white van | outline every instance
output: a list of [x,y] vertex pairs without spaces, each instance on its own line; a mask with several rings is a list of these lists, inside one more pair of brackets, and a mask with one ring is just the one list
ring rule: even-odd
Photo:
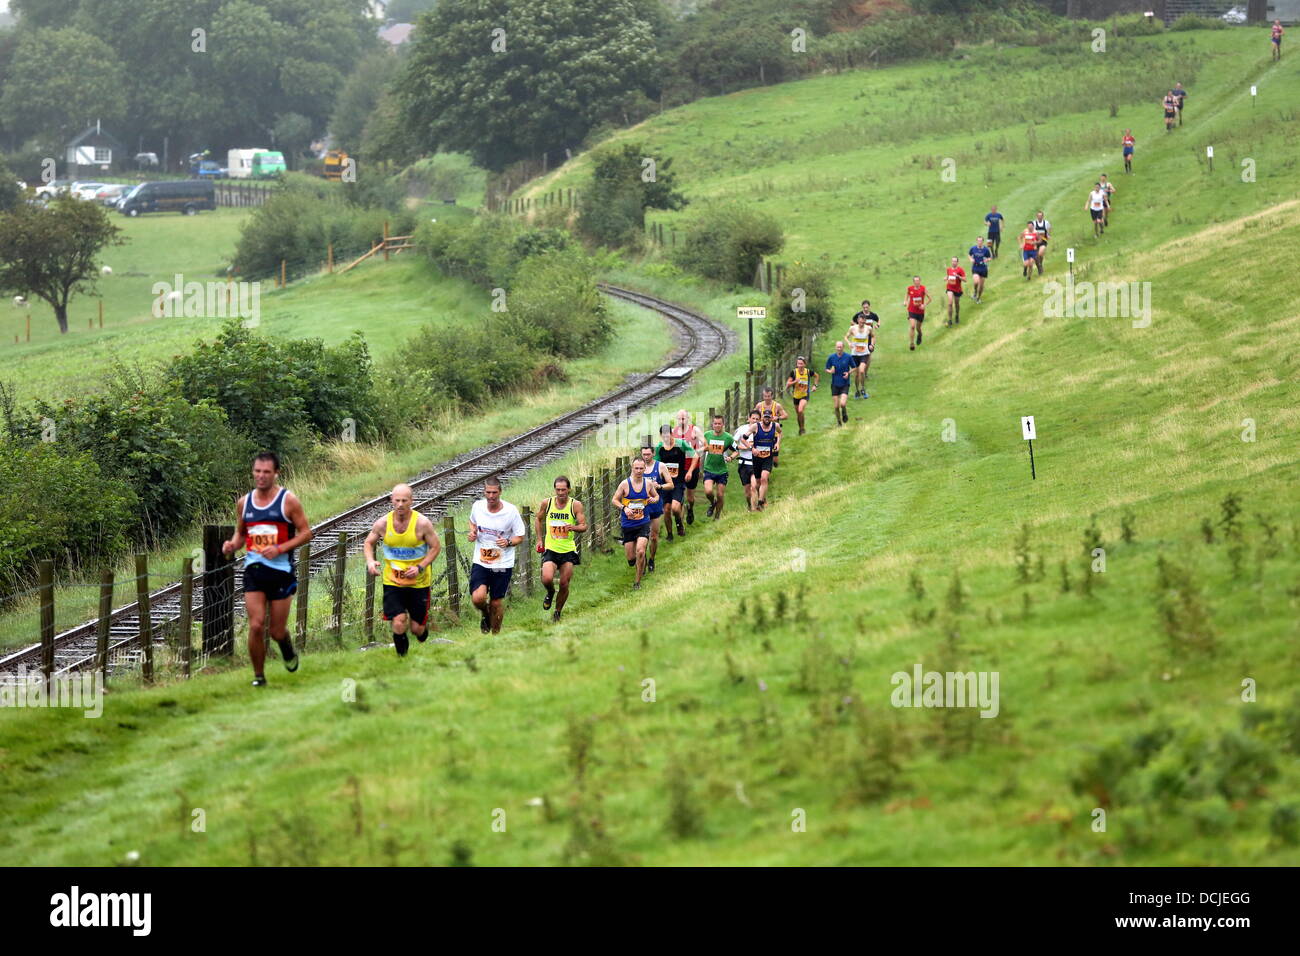
[[264,147],[242,149],[232,149],[228,150],[227,174],[230,178],[239,179],[252,178],[254,155],[266,151]]

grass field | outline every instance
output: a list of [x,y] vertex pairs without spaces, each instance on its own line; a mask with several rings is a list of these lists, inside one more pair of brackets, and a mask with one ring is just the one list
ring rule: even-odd
[[[953,64],[935,63],[822,78],[691,104],[630,133],[671,157],[691,198],[746,194],[779,214],[790,241],[781,259],[821,258],[837,267],[835,293],[846,323],[859,298],[871,297],[884,322],[867,401],[851,401],[849,426],[834,426],[825,389],[812,401],[809,436],[787,439],[768,512],[747,516],[734,489],[725,518],[661,549],[660,568],[636,596],[619,555],[583,563],[565,622],[552,628],[538,606],[513,602],[498,638],[464,627],[447,633],[457,644],[415,647],[410,658],[322,646],[293,677],[272,669],[266,694],[251,702],[245,666],[156,690],[115,689],[98,721],[67,711],[3,712],[0,862],[108,864],[137,849],[144,864],[444,863],[1224,865],[1300,863],[1296,704],[1300,539],[1294,375],[1300,323],[1279,263],[1300,252],[1296,60],[1268,68],[1263,34],[1238,29],[1112,43],[1088,86],[1033,59],[1032,51],[976,50],[964,67],[997,77],[989,97],[939,114],[935,96],[980,88]],[[1025,283],[1004,246],[982,306],[964,305],[961,327],[946,330],[934,305],[921,351],[908,353],[901,295],[916,270],[936,289],[947,256],[964,255],[990,202],[1020,221],[1041,205],[1056,225],[1046,277]],[[1044,282],[1065,277],[1063,245],[1078,249],[1077,279],[1150,282],[1152,321],[1045,315]],[[922,670],[1000,675],[999,713],[891,706],[896,676]],[[755,294],[680,281],[653,260],[616,277],[728,318]],[[1167,67],[1190,88],[1186,126],[1166,137],[1153,102],[1138,108],[1122,91]],[[1082,202],[1100,170],[1118,183],[1111,230],[1094,243]],[[680,406],[707,408],[742,368],[739,355],[704,373]],[[1043,123],[1026,132],[1023,97],[1058,80]],[[1137,176],[1122,177],[1117,148],[1124,126],[1138,135]],[[555,467],[576,475],[626,449],[592,448]],[[1026,413],[1037,416],[1036,481],[1017,426]],[[505,490],[507,499],[534,505],[546,480],[536,475]],[[582,163],[535,188],[576,184]],[[943,158],[956,158],[957,182],[942,181]],[[1256,181],[1241,180],[1244,158],[1255,160]],[[1205,144],[1217,145],[1214,172],[1203,161]]]

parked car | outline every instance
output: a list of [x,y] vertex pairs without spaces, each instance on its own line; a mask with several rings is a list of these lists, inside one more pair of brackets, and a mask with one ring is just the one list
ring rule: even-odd
[[111,207],[115,206],[117,202],[131,187],[125,184],[107,184],[100,189],[94,197],[97,202],[101,202],[103,205]]
[[210,180],[175,180],[177,181],[148,182],[137,185],[120,200],[117,207],[122,214],[134,217],[142,213],[176,211],[186,215],[195,215],[201,210],[212,210],[216,208],[214,183]]
[[44,183],[35,190],[35,194],[37,198],[46,199],[51,199],[57,196],[68,193],[71,188],[74,184],[74,181],[66,179],[56,179],[48,183]]
[[193,170],[192,175],[198,178],[227,178],[227,168],[221,166],[217,161],[205,160],[198,164],[197,169]]
[[140,152],[135,155],[134,160],[138,168],[142,169],[149,168],[158,168],[160,164],[157,154],[153,152]]
[[96,182],[78,182],[73,184],[70,190],[71,194],[80,199],[87,200],[94,200],[97,192],[107,184]]

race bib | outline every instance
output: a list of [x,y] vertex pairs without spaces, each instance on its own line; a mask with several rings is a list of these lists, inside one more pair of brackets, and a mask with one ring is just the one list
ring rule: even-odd
[[255,524],[247,527],[246,542],[247,550],[260,554],[271,547],[278,544],[278,527],[273,524]]
[[556,539],[569,539],[570,533],[567,522],[561,519],[551,519],[549,523],[551,536]]
[[725,445],[724,441],[716,440],[708,442],[709,451],[714,454],[721,455],[724,451]]
[[676,463],[664,463],[663,466],[670,477],[675,479],[678,475],[679,471],[679,465]]
[[753,453],[759,457],[765,458],[770,455],[770,449],[765,447],[760,448],[756,447]]
[[645,507],[645,502],[638,499],[638,500],[627,501],[626,507],[632,512],[632,517],[636,518],[641,516]]
[[480,560],[485,563],[492,563],[496,561],[500,558],[501,554],[500,550],[496,548],[480,548]]

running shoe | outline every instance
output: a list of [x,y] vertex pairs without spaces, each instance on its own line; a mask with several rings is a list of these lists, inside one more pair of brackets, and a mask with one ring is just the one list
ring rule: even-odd
[[634,583],[632,587],[633,590],[640,590],[641,586],[641,584],[639,581]]
[[257,676],[252,681],[252,686],[257,687],[263,687],[267,685],[267,682],[264,676]]
[[553,594],[548,594],[544,599],[542,605],[542,610],[548,610],[552,607],[553,599]]
[[553,612],[552,617],[552,623],[558,623],[561,619],[561,611],[558,609]]
[[714,514],[715,506],[712,504],[710,504],[707,509],[706,513],[706,517],[712,518]]
[[292,657],[283,658],[283,662],[286,670],[289,672],[295,672],[298,670],[300,662],[300,654],[294,653]]
[[647,568],[649,572],[654,572],[655,568],[655,561],[653,558],[648,560]]
[[870,397],[868,393],[864,392],[862,396],[865,399],[869,399]]
[[490,633],[491,627],[490,617],[488,613],[484,612],[481,615],[481,621],[480,628],[481,632],[485,634]]
[[687,512],[687,524],[693,524],[694,520],[694,510],[693,503],[688,505]]

